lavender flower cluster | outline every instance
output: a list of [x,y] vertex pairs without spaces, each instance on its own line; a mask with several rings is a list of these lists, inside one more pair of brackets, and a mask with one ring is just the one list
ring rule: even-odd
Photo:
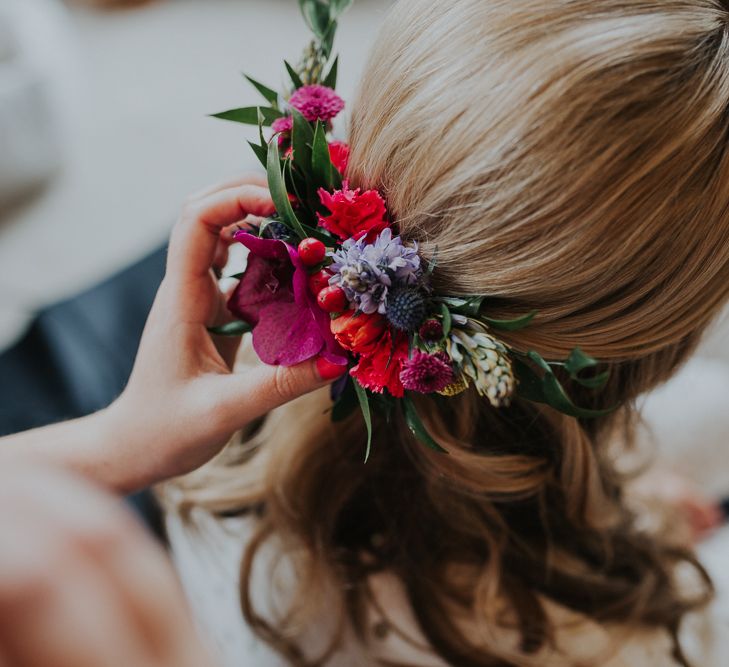
[[415,285],[422,276],[421,260],[418,254],[418,244],[414,242],[406,245],[399,236],[393,237],[391,229],[387,228],[370,244],[364,236],[358,240],[346,239],[339,249],[329,253],[334,262],[327,268],[333,273],[329,284],[338,286],[343,289],[349,301],[365,314],[379,313],[386,314],[388,294],[394,288]]

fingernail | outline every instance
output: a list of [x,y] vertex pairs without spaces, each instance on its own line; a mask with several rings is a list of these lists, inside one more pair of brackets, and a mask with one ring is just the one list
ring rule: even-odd
[[318,357],[316,361],[316,365],[318,373],[323,380],[332,380],[341,376],[346,372],[347,368],[346,364],[335,364],[322,357]]

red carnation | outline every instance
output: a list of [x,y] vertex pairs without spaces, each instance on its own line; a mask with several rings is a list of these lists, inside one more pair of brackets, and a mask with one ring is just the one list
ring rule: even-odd
[[368,242],[372,242],[390,224],[386,218],[387,212],[384,200],[377,190],[368,190],[361,192],[359,188],[350,191],[348,181],[344,181],[341,190],[336,190],[332,194],[321,188],[317,191],[321,202],[332,214],[327,217],[317,214],[320,226],[344,240],[351,238],[359,239],[366,234]]
[[351,369],[350,373],[363,387],[377,393],[382,393],[386,388],[393,397],[400,398],[404,396],[404,388],[400,378],[403,365],[408,360],[408,339],[406,335],[400,332],[393,334],[388,329],[380,340],[380,343],[372,354],[360,357],[358,364]]
[[372,354],[377,348],[386,331],[386,323],[385,318],[377,313],[370,314],[362,313],[356,314],[353,309],[331,321],[331,331],[340,345],[346,349],[361,355]]
[[348,165],[350,149],[347,143],[337,141],[329,143],[329,150],[331,162],[338,171],[343,175],[345,174]]

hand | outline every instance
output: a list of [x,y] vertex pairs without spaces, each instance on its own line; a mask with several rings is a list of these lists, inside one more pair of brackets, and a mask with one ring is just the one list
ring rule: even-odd
[[304,394],[321,387],[346,371],[320,358],[289,368],[257,364],[238,374],[232,371],[239,340],[210,335],[207,328],[227,321],[226,297],[220,290],[211,267],[222,267],[237,224],[244,224],[247,216],[266,216],[275,209],[260,177],[248,177],[205,192],[190,200],[172,234],[166,274],[149,315],[132,374],[124,393],[107,409],[89,417],[0,439],[0,465],[19,458],[63,465],[119,492],[129,492],[195,469],[217,454],[233,433],[273,409]]
[[321,359],[290,368],[266,366],[260,363],[239,374],[231,372],[239,340],[211,336],[206,328],[228,320],[226,300],[210,267],[224,265],[235,226],[249,216],[265,216],[275,212],[269,193],[258,177],[249,176],[242,181],[205,192],[190,200],[172,234],[167,271],[150,314],[140,346],[134,370],[124,393],[109,411],[114,423],[116,447],[124,447],[122,469],[136,471],[132,477],[139,486],[187,472],[211,459],[229,439],[232,433],[276,407],[326,384],[345,371],[344,367],[335,367]]
[[212,661],[195,628],[179,584],[163,551],[151,541],[119,502],[62,470],[14,464],[0,470],[0,665],[31,667],[211,667]]

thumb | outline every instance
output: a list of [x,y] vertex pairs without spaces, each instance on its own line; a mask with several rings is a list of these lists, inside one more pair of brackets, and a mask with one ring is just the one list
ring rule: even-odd
[[226,396],[223,400],[230,406],[238,424],[233,428],[239,428],[244,424],[264,415],[274,409],[297,398],[329,384],[335,379],[342,376],[347,371],[347,366],[334,364],[320,357],[291,367],[260,365],[239,374],[234,373],[226,377],[227,381]]

